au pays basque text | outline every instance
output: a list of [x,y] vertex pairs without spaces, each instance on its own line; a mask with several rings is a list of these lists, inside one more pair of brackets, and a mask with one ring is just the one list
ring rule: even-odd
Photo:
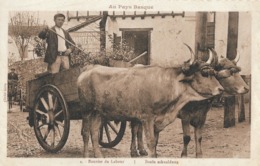
[[136,10],[140,9],[145,10],[154,9],[154,7],[153,6],[149,6],[137,5],[109,5],[109,9],[118,9],[127,10],[131,10],[135,9]]

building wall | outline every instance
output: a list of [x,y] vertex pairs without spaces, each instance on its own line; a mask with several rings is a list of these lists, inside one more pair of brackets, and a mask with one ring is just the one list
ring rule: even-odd
[[[116,33],[118,37],[123,35],[119,28],[154,28],[151,32],[151,45],[150,60],[150,64],[155,64],[163,66],[171,66],[182,63],[190,58],[190,54],[189,51],[183,43],[187,43],[189,45],[194,49],[195,33],[195,26],[194,13],[186,13],[186,15],[184,18],[179,16],[173,18],[172,16],[167,16],[164,18],[158,16],[154,17],[156,18],[146,17],[142,20],[139,16],[133,20],[128,17],[124,19],[120,18],[116,18],[115,20],[108,18],[107,26],[108,34]],[[108,48],[110,43],[107,43]]]
[[[158,16],[154,18],[148,17],[142,19],[139,17],[132,19],[129,17],[124,18],[126,19],[118,18],[114,19],[108,18],[107,24],[107,28],[108,34],[116,33],[118,37],[123,35],[119,28],[154,28],[151,32],[151,41],[150,64],[157,64],[163,66],[171,66],[182,63],[190,58],[190,54],[187,48],[182,43],[187,43],[194,51],[195,43],[195,12],[185,12],[185,18],[179,16],[175,17],[167,16],[164,18]],[[242,69],[241,73],[246,75],[251,74],[251,17],[250,13],[246,12],[239,12],[239,25],[238,46],[238,50],[241,56],[240,60],[238,64]],[[219,55],[226,57],[227,45],[228,16],[228,12],[217,12],[216,17],[215,45],[215,49]],[[107,48],[109,48],[110,44],[107,39]]]
[[[92,23],[87,26],[83,27],[80,29],[74,32],[70,32],[70,34],[72,38],[76,45],[81,45],[81,46],[85,51],[86,52],[93,52],[91,53],[99,52],[100,50],[100,33],[99,24],[100,20],[99,20]],[[78,20],[74,19],[71,19],[68,23],[68,21],[64,23],[63,28],[67,30],[68,29],[74,26],[86,21],[85,19]]]
[[100,33],[96,31],[86,31],[80,32],[76,31],[78,32],[71,32],[70,34],[72,38],[76,45],[81,47],[86,52],[90,52],[94,53],[95,52],[99,52],[100,50]]

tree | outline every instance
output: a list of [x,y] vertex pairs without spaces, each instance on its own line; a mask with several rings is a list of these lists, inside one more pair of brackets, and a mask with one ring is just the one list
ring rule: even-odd
[[14,12],[11,17],[10,15],[9,29],[8,33],[14,40],[18,48],[21,60],[23,60],[27,57],[28,49],[28,45],[31,41],[33,37],[37,35],[42,28],[39,24],[39,18],[35,15],[38,15],[34,12]]

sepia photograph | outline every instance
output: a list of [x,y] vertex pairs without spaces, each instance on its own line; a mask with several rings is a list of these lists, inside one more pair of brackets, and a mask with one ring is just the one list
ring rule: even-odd
[[8,92],[7,157],[36,157],[79,158],[84,157],[95,158],[111,157],[140,158],[154,157],[185,158],[250,158],[250,136],[251,102],[250,93],[251,71],[251,12],[213,12],[138,11],[11,11],[9,15],[8,32]]
[[157,1],[106,1],[94,2],[79,0],[73,1],[59,1],[41,0],[33,2],[26,0],[22,3],[15,0],[11,3],[3,0],[0,15],[0,61],[1,66],[0,93],[1,108],[0,165],[86,165],[225,165],[230,166],[259,165],[260,145],[258,139],[260,134],[259,125],[259,78],[260,25],[258,21],[260,17],[259,2],[248,2],[223,0],[215,1],[195,1],[191,0],[181,1],[170,0],[164,3]]

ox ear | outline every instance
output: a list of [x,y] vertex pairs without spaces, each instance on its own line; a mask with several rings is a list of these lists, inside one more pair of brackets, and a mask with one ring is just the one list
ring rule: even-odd
[[187,76],[183,74],[181,74],[178,79],[180,81],[178,82],[189,83],[193,80],[194,76],[193,74],[188,76]]

